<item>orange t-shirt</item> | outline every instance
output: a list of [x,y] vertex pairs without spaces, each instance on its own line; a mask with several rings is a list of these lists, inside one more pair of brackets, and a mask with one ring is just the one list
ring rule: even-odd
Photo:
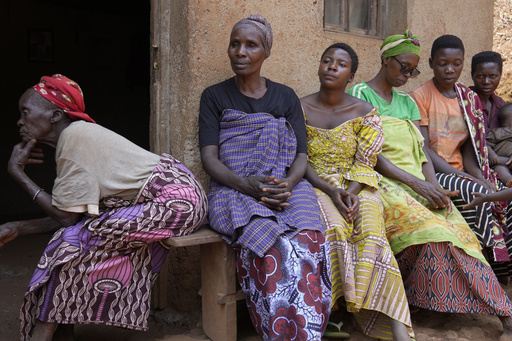
[[417,103],[421,116],[420,126],[427,126],[429,130],[430,148],[451,165],[459,170],[463,170],[463,162],[462,158],[461,147],[469,137],[469,132],[458,102],[458,98],[449,99],[443,96],[437,89],[431,79],[410,93],[410,94]]

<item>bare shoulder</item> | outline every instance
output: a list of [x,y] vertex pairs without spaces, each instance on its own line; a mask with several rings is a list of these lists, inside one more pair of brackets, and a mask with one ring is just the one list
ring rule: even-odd
[[318,97],[318,92],[306,96],[301,98],[300,100],[305,116],[309,119],[313,118],[313,116],[317,115],[322,113],[325,109],[321,104]]
[[305,105],[314,106],[318,106],[318,92],[303,97],[301,98],[300,99],[301,104]]
[[361,117],[366,115],[371,111],[373,110],[374,106],[367,102],[356,97],[346,94],[347,99],[349,99],[354,112],[357,113],[357,116]]

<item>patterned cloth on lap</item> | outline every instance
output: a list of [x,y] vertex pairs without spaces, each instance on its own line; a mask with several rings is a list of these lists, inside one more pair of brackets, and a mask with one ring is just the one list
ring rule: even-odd
[[[399,263],[405,286],[409,304],[427,309],[445,312],[483,313],[507,316],[512,313],[512,305],[499,283],[491,268],[480,251],[480,244],[476,236],[455,207],[449,213],[447,208],[430,210],[428,200],[418,194],[405,184],[383,176],[380,186],[380,191],[384,208],[384,217],[387,237]],[[383,117],[383,125],[386,141],[382,154],[391,162],[400,164],[400,168],[422,179],[421,164],[427,161],[422,150],[423,137],[412,122],[389,117]],[[482,292],[489,290],[493,291],[489,295]]]
[[324,181],[335,187],[346,189],[351,180],[366,185],[358,194],[360,205],[358,215],[354,222],[347,222],[334,204],[331,198],[319,189],[315,189],[326,226],[326,235],[331,248],[331,277],[333,288],[333,305],[340,296],[344,296],[349,311],[354,313],[358,325],[365,334],[379,339],[392,339],[390,317],[409,326],[411,336],[415,336],[412,330],[409,309],[401,276],[397,262],[386,238],[382,217],[382,205],[377,187],[380,177],[373,168],[384,141],[380,118],[375,110],[365,116],[345,122],[332,129],[324,129],[307,126],[308,150],[310,165]]
[[161,160],[135,200],[128,201],[112,197],[105,201],[106,208],[102,209],[98,217],[86,217],[76,225],[62,228],[54,234],[37,266],[24,299],[20,314],[22,341],[28,338],[37,320],[62,324],[103,324],[147,331],[150,308],[150,288],[167,256],[169,247],[163,241],[168,238],[192,233],[201,225],[206,215],[207,207],[206,195],[197,179],[178,161],[168,154],[163,154]]
[[[387,237],[394,252],[398,253],[411,245],[432,242],[448,241],[462,249],[467,253],[487,263],[480,251],[480,246],[476,237],[459,212],[453,206],[450,213],[445,209],[430,210],[428,200],[415,192],[407,185],[384,176],[380,184],[382,200],[384,207],[384,214]],[[412,122],[389,117],[382,117],[386,141],[382,155],[403,170],[424,181],[421,165],[427,161],[422,149],[423,139],[422,135]]]
[[[318,206],[312,186],[303,178],[295,187],[287,201],[291,205],[281,211],[272,210],[258,203],[256,199],[212,181],[210,190],[208,194],[210,227],[223,234],[228,243],[249,248],[261,257],[276,241],[278,237],[284,235],[291,237],[305,229],[323,231],[323,224],[318,211]],[[266,113],[247,114],[236,110],[224,110],[221,119],[219,157],[222,163],[235,173],[243,177],[259,175],[268,176],[273,175],[277,178],[284,178],[295,157],[296,141],[292,128],[284,118],[276,118]]]

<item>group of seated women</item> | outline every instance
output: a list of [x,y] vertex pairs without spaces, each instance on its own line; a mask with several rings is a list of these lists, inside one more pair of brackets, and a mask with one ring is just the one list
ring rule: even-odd
[[[505,280],[509,275],[507,200],[512,199],[512,193],[497,192],[504,187],[489,163],[483,106],[476,93],[458,82],[464,61],[464,46],[459,38],[449,35],[440,36],[433,44],[429,61],[435,77],[408,94],[396,89],[418,75],[419,39],[409,31],[386,38],[381,47],[381,69],[371,80],[354,85],[345,93],[358,68],[358,56],[349,45],[341,43],[330,45],[321,56],[318,71],[320,91],[299,99],[291,89],[260,76],[262,63],[269,57],[272,45],[272,30],[267,20],[257,14],[238,21],[231,31],[228,54],[235,76],[206,89],[201,96],[199,119],[199,139],[204,170],[212,177],[208,197],[210,226],[221,233],[236,250],[238,279],[244,293],[253,324],[263,340],[321,340],[322,336],[347,337],[332,312],[346,306],[363,333],[379,339],[408,340],[414,337],[409,306],[443,312],[498,315],[504,325],[501,340],[512,340],[512,305],[496,274]],[[500,164],[506,167],[507,158]]]
[[[464,46],[458,37],[444,34],[433,42],[429,63],[435,76],[409,94],[396,89],[419,75],[420,42],[410,31],[385,38],[380,50],[381,67],[374,79],[346,88],[353,80],[359,64],[356,52],[344,42],[331,45],[322,53],[318,70],[319,91],[299,99],[291,88],[260,76],[262,64],[270,56],[273,40],[271,24],[259,14],[238,21],[232,29],[227,53],[235,76],[205,89],[200,99],[199,140],[202,163],[211,180],[207,197],[196,179],[183,165],[166,153],[160,157],[143,150],[97,124],[84,111],[83,96],[77,84],[63,76],[45,77],[21,97],[19,126],[22,142],[15,146],[8,167],[10,175],[48,213],[49,218],[0,225],[0,246],[20,235],[58,229],[44,253],[28,289],[21,311],[23,340],[51,340],[57,329],[63,340],[73,340],[73,323],[99,323],[143,330],[147,328],[150,287],[168,250],[164,239],[191,233],[203,222],[207,202],[209,223],[236,251],[237,276],[255,329],[263,340],[320,340],[324,337],[347,338],[335,311],[346,307],[363,333],[377,339],[412,340],[411,306],[442,312],[498,315],[504,326],[500,341],[512,340],[512,304],[498,281],[509,278],[510,240],[508,215],[512,189],[507,191],[492,167],[508,167],[509,157],[497,155],[490,166],[485,133],[494,123],[496,99],[489,81],[501,68],[485,57],[474,68],[475,92],[458,82],[464,62]],[[51,196],[44,192],[23,172],[26,165],[42,162],[37,142],[56,147],[57,177]]]

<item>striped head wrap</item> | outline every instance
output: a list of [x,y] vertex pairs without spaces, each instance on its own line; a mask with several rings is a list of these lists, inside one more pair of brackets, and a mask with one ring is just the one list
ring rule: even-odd
[[270,55],[270,51],[272,47],[273,39],[273,31],[269,22],[262,16],[258,14],[253,14],[255,15],[250,15],[246,18],[242,19],[236,23],[233,27],[232,32],[241,26],[249,26],[254,27],[260,36],[263,44],[263,47],[266,53],[267,59]]
[[81,89],[77,83],[66,77],[60,74],[55,74],[52,76],[43,76],[38,84],[34,85],[32,88],[36,90],[43,97],[61,109],[73,120],[83,120],[94,123],[96,122],[85,112],[85,107],[83,94]]
[[384,59],[406,53],[412,53],[420,56],[420,45],[419,38],[411,33],[407,28],[404,34],[394,35],[387,37],[382,44],[380,51],[381,55],[381,59]]

